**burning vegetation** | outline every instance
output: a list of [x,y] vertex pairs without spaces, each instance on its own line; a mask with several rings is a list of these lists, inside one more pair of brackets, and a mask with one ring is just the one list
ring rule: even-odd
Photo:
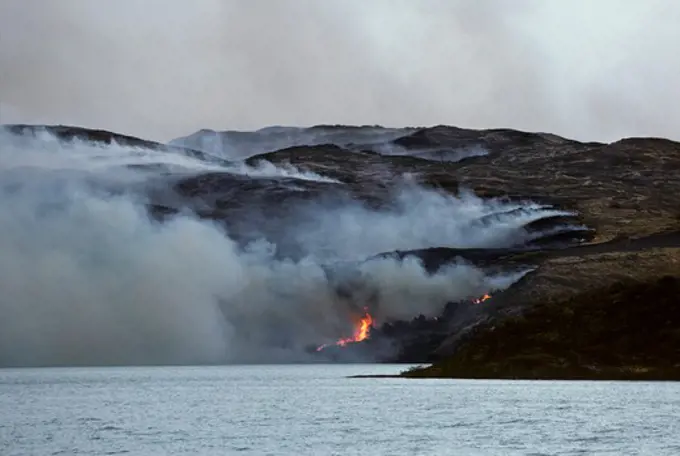
[[[366,339],[370,336],[370,332],[374,322],[373,318],[365,307],[364,311],[364,315],[357,321],[353,335],[350,337],[340,339],[333,344],[334,345],[343,347],[350,343],[360,342]],[[315,350],[321,351],[329,345],[324,343]]]
[[488,294],[486,294],[481,297],[481,298],[474,299],[473,302],[473,303],[478,304],[480,304],[490,299],[491,299],[492,296]]
[[[336,342],[329,344],[323,344],[317,347],[315,351],[320,352],[325,349],[332,346],[345,347],[349,344],[359,343],[370,338],[371,331],[374,327],[374,318],[369,312],[367,308],[364,308],[364,315],[356,319],[352,336],[338,339]],[[491,294],[484,294],[482,297],[471,300],[475,304],[480,304],[492,298]],[[434,320],[439,320],[439,318],[435,316]]]

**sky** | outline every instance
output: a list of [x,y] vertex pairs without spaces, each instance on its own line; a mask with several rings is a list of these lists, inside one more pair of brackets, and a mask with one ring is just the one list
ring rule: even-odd
[[82,0],[0,0],[0,123],[61,123],[106,129],[164,141],[202,129],[254,129],[274,125],[304,126],[325,123],[419,126],[446,124],[472,128],[505,127],[550,132],[578,139],[609,141],[631,136],[661,136],[680,140],[680,2],[672,0],[556,0],[548,2],[537,0],[297,0],[257,1],[225,0],[118,0],[109,2]]

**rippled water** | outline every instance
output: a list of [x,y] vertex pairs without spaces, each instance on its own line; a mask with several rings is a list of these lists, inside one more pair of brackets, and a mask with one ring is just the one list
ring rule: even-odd
[[364,373],[396,373],[405,366],[335,365],[273,366],[34,369],[0,370],[0,452],[3,456],[63,454],[111,454],[158,455],[166,454],[349,455],[414,455],[419,454],[486,455],[629,454],[680,455],[680,383],[551,382],[377,379],[351,379],[346,376]]

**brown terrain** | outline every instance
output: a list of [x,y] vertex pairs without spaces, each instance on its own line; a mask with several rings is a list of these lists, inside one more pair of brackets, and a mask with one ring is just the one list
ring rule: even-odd
[[[579,220],[593,230],[588,242],[570,247],[526,253],[493,252],[492,263],[537,265],[537,270],[517,284],[475,308],[445,329],[449,336],[426,346],[434,350],[429,359],[439,360],[432,366],[403,373],[408,377],[563,378],[680,379],[680,197],[680,144],[666,139],[630,138],[609,144],[576,142],[548,134],[531,134],[508,130],[473,131],[447,127],[426,128],[395,142],[409,148],[484,146],[491,154],[454,163],[418,163],[417,168],[423,182],[453,191],[460,185],[473,189],[479,196],[495,196],[542,201],[577,211]],[[257,157],[275,161],[288,161],[319,172],[328,171],[310,159],[313,151],[292,149]],[[363,165],[380,159],[368,153],[350,158],[336,156],[336,160],[362,173]],[[395,156],[389,166],[406,173],[417,158]],[[448,255],[444,249],[433,256]],[[404,361],[417,361],[419,357],[409,357]],[[326,153],[335,156],[331,147]]]
[[[366,144],[298,146],[250,157],[249,164],[264,160],[277,164],[287,163],[340,180],[355,198],[379,201],[392,176],[413,172],[421,183],[455,193],[462,187],[472,189],[478,196],[534,200],[576,212],[573,218],[589,229],[581,234],[531,251],[511,249],[491,251],[436,249],[406,253],[420,256],[434,268],[460,256],[475,262],[502,267],[533,266],[537,269],[512,287],[481,304],[466,304],[463,312],[416,343],[417,347],[400,361],[436,361],[432,366],[404,372],[407,377],[651,379],[680,379],[680,143],[658,138],[628,138],[610,144],[578,142],[548,134],[499,129],[478,131],[444,126],[411,130],[390,143],[406,153],[398,156],[384,156]],[[176,185],[178,192],[189,200],[196,195],[217,194],[214,204],[200,215],[220,220],[235,204],[258,189],[235,190],[234,181],[217,173],[188,179]],[[453,162],[445,160],[446,151],[481,147],[489,153]],[[272,191],[261,197],[285,209],[289,194]],[[54,132],[68,138],[83,135],[82,131],[62,127]],[[88,139],[111,141],[113,133],[88,133]],[[334,184],[310,183],[308,188],[323,193]],[[171,212],[176,209],[161,203],[154,210]],[[318,126],[322,130],[347,127]],[[135,146],[137,139],[122,138]],[[429,159],[417,158],[424,151]]]

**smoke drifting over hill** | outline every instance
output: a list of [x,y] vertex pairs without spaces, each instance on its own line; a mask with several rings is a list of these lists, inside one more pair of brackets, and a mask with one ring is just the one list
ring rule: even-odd
[[165,140],[202,128],[249,129],[275,124],[298,125],[328,123],[408,125],[451,124],[472,127],[502,126],[547,131],[580,138],[606,140],[636,134],[676,137],[680,112],[675,81],[679,78],[680,5],[667,1],[628,2],[579,0],[554,2],[526,1],[345,1],[284,0],[275,2],[150,0],[120,0],[108,3],[73,0],[38,2],[7,0],[0,3],[0,122],[51,122],[99,127]]
[[[413,185],[404,187],[392,209],[370,210],[353,200],[332,207],[313,201],[286,209],[295,218],[289,223],[280,223],[278,234],[301,254],[283,258],[272,239],[257,236],[246,245],[232,238],[229,226],[201,219],[186,211],[161,223],[148,215],[149,189],[159,185],[169,189],[175,180],[217,170],[217,166],[176,152],[77,141],[63,142],[48,134],[21,137],[0,129],[0,278],[0,366],[35,365],[173,364],[310,361],[306,348],[352,332],[352,316],[368,307],[378,323],[422,316],[437,317],[448,302],[473,298],[491,290],[508,288],[527,271],[489,273],[466,262],[455,261],[430,275],[418,259],[372,258],[376,253],[435,245],[490,247],[528,243],[536,234],[523,229],[528,222],[560,213],[534,204],[482,200],[466,193],[457,197]],[[245,178],[234,182],[250,188],[272,177],[284,178],[300,184],[312,180],[325,185],[335,181],[290,167],[281,170],[270,163],[264,174],[243,164],[218,168],[227,183],[230,175]],[[274,211],[275,207],[248,207],[253,211]],[[247,211],[239,216],[247,227],[250,216]],[[306,192],[303,188],[290,188],[291,193]],[[339,194],[344,184],[334,183]]]

